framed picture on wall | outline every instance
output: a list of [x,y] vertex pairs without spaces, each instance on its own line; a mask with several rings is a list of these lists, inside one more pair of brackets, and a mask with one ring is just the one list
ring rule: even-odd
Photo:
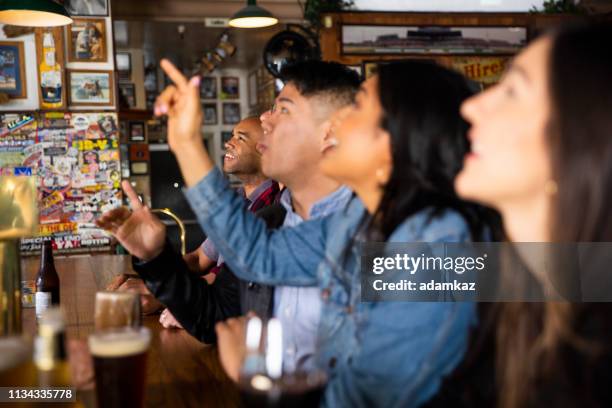
[[66,9],[71,16],[108,16],[108,0],[64,0],[63,3]]
[[120,82],[118,85],[120,93],[119,104],[120,108],[125,108],[132,109],[136,106],[135,85],[132,83],[128,83]]
[[145,143],[134,143],[129,145],[129,158],[131,162],[138,161],[149,161],[150,159],[149,149],[149,145]]
[[221,77],[221,99],[237,99],[240,97],[239,88],[239,77]]
[[430,54],[443,55],[514,54],[526,45],[528,37],[527,27],[517,26],[423,26],[394,26],[352,25],[348,24],[342,26],[342,54],[348,55],[399,54],[425,55]]
[[74,18],[73,23],[67,27],[68,33],[67,38],[68,50],[68,62],[108,62],[107,51],[107,39],[106,20],[103,18]]
[[[147,175],[149,172],[149,162],[145,161],[141,161],[143,162],[131,162],[130,164],[130,168],[132,175]],[[143,201],[142,197],[141,196],[141,201]]]
[[202,78],[200,89],[200,99],[217,99],[217,77],[208,77],[206,76]]
[[153,119],[155,120],[150,120],[146,122],[146,133],[147,139],[149,143],[163,143],[164,139],[164,128],[161,120],[157,119]]
[[203,105],[204,121],[204,125],[216,125],[218,122],[217,106],[216,103],[205,103]]
[[114,90],[113,71],[72,70],[68,70],[69,104],[75,106],[86,106],[90,105],[101,106],[114,106]]
[[7,94],[13,99],[18,99],[27,98],[26,78],[25,73],[24,48],[23,42],[0,41],[0,69],[3,73],[0,76],[0,92]]
[[116,68],[118,75],[119,81],[129,81],[131,76],[131,54],[128,52],[117,52],[115,55],[116,64]]
[[229,124],[227,125],[236,124],[241,120],[240,109],[240,104],[236,103],[223,103],[223,124]]
[[145,135],[145,123],[142,121],[131,121],[129,125],[129,143],[139,142],[143,142],[146,140]]

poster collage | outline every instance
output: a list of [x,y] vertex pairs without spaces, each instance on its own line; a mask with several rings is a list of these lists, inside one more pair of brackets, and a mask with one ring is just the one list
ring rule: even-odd
[[94,221],[103,212],[121,205],[121,192],[120,187],[121,175],[119,151],[119,135],[116,114],[107,112],[91,113],[64,113],[49,112],[45,113],[0,114],[0,175],[33,176],[37,178],[39,209],[39,235],[34,238],[23,239],[21,243],[22,254],[40,250],[42,242],[52,236],[53,249],[68,252],[107,250],[111,242],[110,236],[95,226]]

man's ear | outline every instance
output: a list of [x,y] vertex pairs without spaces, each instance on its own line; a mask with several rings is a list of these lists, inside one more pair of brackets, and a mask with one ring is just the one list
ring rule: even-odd
[[319,125],[320,135],[320,142],[322,143],[329,133],[331,131],[333,122],[332,122],[331,118],[329,118],[325,120]]

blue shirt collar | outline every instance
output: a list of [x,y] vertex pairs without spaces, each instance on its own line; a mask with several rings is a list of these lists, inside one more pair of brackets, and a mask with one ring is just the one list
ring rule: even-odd
[[[309,218],[315,219],[326,216],[344,207],[350,199],[352,195],[352,191],[346,186],[340,186],[338,189],[314,203],[309,212]],[[289,214],[293,216],[298,216],[294,211],[292,204],[292,199],[290,190],[287,187],[281,194],[280,202]]]

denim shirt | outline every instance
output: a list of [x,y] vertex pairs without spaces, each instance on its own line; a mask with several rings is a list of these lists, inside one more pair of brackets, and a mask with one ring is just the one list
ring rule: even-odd
[[[473,303],[393,302],[366,303],[360,301],[360,256],[357,245],[351,245],[365,211],[360,199],[353,198],[343,210],[321,219],[309,220],[295,227],[269,231],[263,222],[243,210],[241,198],[233,192],[219,170],[215,169],[185,193],[200,223],[238,277],[273,285],[320,286],[323,304],[318,335],[318,360],[329,376],[323,404],[332,407],[417,406],[425,402],[435,394],[443,377],[452,371],[462,359],[467,346],[469,328],[475,321],[475,309]],[[470,240],[469,228],[463,218],[455,212],[448,211],[430,220],[429,211],[425,210],[406,219],[390,236],[390,242],[458,242]]]
[[[212,241],[207,238],[200,246],[205,255],[210,259],[216,262],[216,266],[220,266],[224,261],[222,256],[220,256]],[[247,204],[248,202],[247,209],[250,210],[255,200],[269,188],[270,188],[274,180],[267,179],[254,190],[251,193],[246,199]],[[245,193],[242,187],[236,190],[238,193],[244,197]]]
[[[307,370],[312,369],[314,363],[313,358],[317,349],[317,331],[319,324],[321,304],[318,287],[276,286],[274,290],[273,315],[280,320],[283,328],[283,368],[285,372],[293,372],[297,370]],[[345,207],[352,195],[350,190],[345,187],[341,187],[313,204],[309,213],[309,219],[317,219],[328,215]],[[288,227],[293,227],[304,222],[303,218],[293,210],[291,194],[289,189],[284,189],[279,202],[287,210],[283,226]]]

